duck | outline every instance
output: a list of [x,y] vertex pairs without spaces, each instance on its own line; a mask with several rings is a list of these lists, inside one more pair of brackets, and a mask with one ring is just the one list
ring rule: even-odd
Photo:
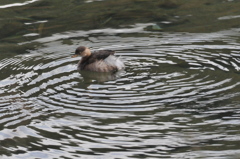
[[79,60],[77,69],[79,70],[83,70],[97,72],[116,72],[120,70],[124,69],[125,65],[124,64],[119,58],[119,57],[114,56],[115,52],[116,51],[108,50],[102,50],[94,51],[92,52],[88,47],[82,46],[78,46],[80,47],[76,48],[75,53],[72,57],[76,57],[80,56],[82,57],[80,61]]

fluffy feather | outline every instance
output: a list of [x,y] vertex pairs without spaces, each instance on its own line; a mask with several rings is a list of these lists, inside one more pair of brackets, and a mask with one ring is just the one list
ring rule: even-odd
[[91,53],[90,49],[86,47],[82,46],[80,47],[78,47],[75,52],[75,55],[79,55],[83,57],[82,58],[80,62],[78,64],[78,69],[81,70],[85,70],[99,72],[114,72],[122,69],[125,67],[123,62],[118,58],[114,56],[114,54],[115,52],[111,50],[102,50]]

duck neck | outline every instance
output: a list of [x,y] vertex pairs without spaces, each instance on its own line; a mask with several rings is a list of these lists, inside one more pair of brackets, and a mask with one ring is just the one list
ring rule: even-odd
[[90,58],[90,56],[84,56],[83,58],[82,56],[81,63],[84,63],[86,61],[88,61],[86,60]]
[[83,57],[90,57],[91,55],[91,50],[88,48],[87,47],[83,53]]
[[90,57],[91,56],[86,56],[82,57],[82,58],[80,62],[80,69],[84,69],[84,67],[89,63],[87,62]]

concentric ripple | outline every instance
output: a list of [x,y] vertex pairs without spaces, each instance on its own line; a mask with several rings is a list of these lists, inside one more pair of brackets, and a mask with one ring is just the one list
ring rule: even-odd
[[[3,59],[0,62],[1,75],[0,90],[0,121],[1,125],[0,137],[2,158],[49,158],[157,158],[161,157],[178,158],[187,154],[191,157],[201,157],[210,158],[214,156],[229,156],[229,152],[240,153],[237,149],[239,120],[239,78],[240,58],[239,29],[207,34],[173,33],[155,33],[144,31],[141,24],[132,29],[113,30],[109,29],[63,33],[63,36],[59,35],[35,40],[44,46],[25,54]],[[115,74],[83,72],[76,71],[76,65],[79,59],[70,58],[71,53],[78,45],[85,45],[90,46],[94,49],[112,49],[117,51],[116,55],[122,59],[126,66],[125,70]],[[224,147],[226,143],[233,146],[223,148],[227,152],[219,151],[219,147]],[[64,39],[71,41],[72,45],[63,44]]]

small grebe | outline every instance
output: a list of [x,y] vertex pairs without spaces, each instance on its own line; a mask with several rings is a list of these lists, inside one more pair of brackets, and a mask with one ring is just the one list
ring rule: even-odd
[[71,56],[74,57],[80,56],[83,58],[79,61],[78,66],[78,70],[85,70],[99,72],[114,72],[122,69],[125,67],[123,62],[118,58],[114,56],[114,54],[115,52],[111,50],[101,50],[93,52],[88,48],[83,46],[81,46],[77,48],[75,52],[75,55]]

